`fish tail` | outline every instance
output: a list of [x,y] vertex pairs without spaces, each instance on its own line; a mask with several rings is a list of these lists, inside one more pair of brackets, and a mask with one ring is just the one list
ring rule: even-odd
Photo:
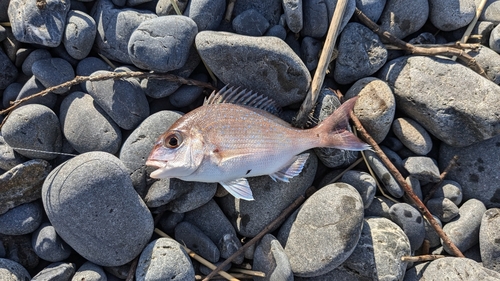
[[361,151],[363,150],[372,149],[369,145],[363,142],[348,130],[348,125],[349,115],[355,104],[358,97],[354,97],[345,102],[317,126],[312,129],[320,139],[319,147],[326,147],[347,150]]

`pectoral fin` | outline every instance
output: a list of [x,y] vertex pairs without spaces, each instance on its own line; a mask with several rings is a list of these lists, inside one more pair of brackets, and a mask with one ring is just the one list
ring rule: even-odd
[[244,178],[240,178],[231,181],[225,182],[219,182],[228,192],[236,198],[250,201],[254,200],[248,181]]
[[285,167],[274,173],[270,175],[271,178],[276,181],[277,179],[282,181],[285,182],[289,182],[289,178],[290,179],[298,175],[302,170],[308,158],[309,154],[310,153],[305,153],[294,157]]

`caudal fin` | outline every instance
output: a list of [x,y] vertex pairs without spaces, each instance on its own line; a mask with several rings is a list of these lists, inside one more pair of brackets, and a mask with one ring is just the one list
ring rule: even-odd
[[325,147],[336,148],[346,150],[353,150],[358,151],[370,149],[370,146],[359,139],[357,137],[347,130],[349,115],[355,104],[358,97],[354,97],[345,102],[328,117],[317,126],[312,129],[320,136],[320,147]]

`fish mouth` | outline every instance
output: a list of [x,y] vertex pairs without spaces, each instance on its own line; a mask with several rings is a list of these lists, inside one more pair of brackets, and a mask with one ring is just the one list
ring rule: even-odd
[[151,160],[148,159],[145,164],[147,166],[149,166],[159,168],[166,168],[164,167],[168,164],[164,161],[154,160],[155,159]]

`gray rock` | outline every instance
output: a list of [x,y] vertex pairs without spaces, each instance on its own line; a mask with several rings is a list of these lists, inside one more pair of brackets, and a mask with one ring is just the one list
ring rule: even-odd
[[[411,118],[415,120],[433,135],[449,145],[463,147],[491,137],[500,133],[500,116],[496,115],[497,109],[500,102],[500,88],[494,83],[482,77],[470,69],[452,61],[444,59],[418,56],[402,57],[388,62],[379,73],[381,79],[387,81],[394,92],[398,109],[404,112]],[[463,99],[463,95],[473,95],[475,99]],[[471,88],[464,86],[464,79],[470,82]],[[431,94],[437,92],[441,93],[438,95]],[[448,85],[446,88],[441,85]]]
[[94,42],[96,35],[96,24],[93,18],[87,14],[83,12],[79,11],[71,10],[68,14],[66,21],[66,25],[62,42],[66,50],[70,56],[78,60],[84,59],[90,52],[93,45],[88,42]]
[[466,52],[476,60],[479,65],[483,68],[490,79],[496,84],[500,84],[500,54],[485,46],[480,46],[477,50],[473,51],[473,50]]
[[37,231],[33,233],[31,243],[32,247],[37,255],[38,256],[43,259],[52,262],[57,262],[62,261],[69,257],[72,252],[72,250],[66,242],[62,240],[60,236],[56,232],[55,228],[49,223],[43,223],[38,229]]
[[404,281],[433,280],[455,280],[460,281],[475,280],[494,281],[500,279],[500,273],[485,268],[480,264],[470,259],[465,258],[445,257],[446,258],[441,258],[431,262],[427,262],[416,265],[408,270],[405,275]]
[[403,145],[400,140],[395,137],[391,136],[387,136],[381,143],[384,147],[385,146],[393,151],[398,151],[402,149],[403,147]]
[[484,214],[482,218],[479,234],[479,242],[481,258],[484,267],[495,271],[500,273],[500,244],[497,242],[500,238],[500,209],[496,208],[492,208],[487,210]]
[[233,19],[232,24],[233,29],[239,34],[243,35],[254,36],[262,36],[266,31],[270,25],[266,18],[255,9],[249,9],[239,14]]
[[[139,125],[143,120],[149,116],[149,105],[145,95],[138,82],[133,79],[127,79],[111,80],[98,81],[87,81],[85,86],[89,94],[93,97],[95,101],[116,123],[120,127],[127,130],[133,129]],[[110,73],[106,71],[97,71],[90,76],[95,76]]]
[[[38,93],[45,89],[41,82],[36,79],[33,75],[23,86],[20,91],[17,97],[16,96],[16,101]],[[22,103],[24,105],[33,104],[37,104],[44,105],[50,108],[54,108],[57,100],[57,95],[51,92],[46,95],[37,97],[36,97]]]
[[[337,0],[331,1],[303,1],[303,8],[302,6],[303,14],[303,27],[301,31],[301,36],[308,36],[317,38],[321,38],[326,34],[333,16],[333,14],[337,5]],[[340,31],[342,31],[353,14],[356,6],[355,0],[349,0],[347,4],[341,24]]]
[[401,257],[410,255],[410,243],[404,232],[393,222],[385,218],[371,217],[365,218],[360,238],[353,252],[343,264],[344,269],[359,278],[345,280],[373,280],[373,276],[377,276],[377,280],[402,280],[406,270],[407,262],[401,261]]
[[266,234],[261,240],[255,249],[254,258],[253,269],[259,271],[264,272],[266,277],[254,277],[254,280],[259,281],[293,281],[294,279],[290,264],[287,256],[283,248],[275,237],[270,234]]
[[0,239],[6,248],[6,258],[16,262],[22,265],[26,269],[30,271],[35,269],[39,265],[40,259],[33,250],[31,246],[31,235],[2,236]]
[[314,70],[317,67],[319,59],[319,55],[323,46],[322,42],[314,38],[306,36],[302,39],[301,50],[301,56],[302,60],[308,69],[310,71]]
[[340,266],[329,272],[325,274],[319,276],[311,277],[299,277],[295,276],[294,279],[296,281],[329,281],[333,280],[348,281],[369,281],[373,278],[367,278],[356,272],[348,269],[344,265],[340,265]]
[[[157,16],[173,15],[177,15],[177,13],[171,0],[160,0],[157,2],[156,9],[155,8]],[[182,15],[188,3],[188,0],[175,0],[175,3],[179,9]]]
[[[211,273],[212,271],[213,270],[201,264],[199,267],[199,272],[204,275],[207,275]],[[231,267],[231,264],[228,264],[222,268],[222,270],[227,272]],[[219,266],[222,262],[221,260],[220,262],[214,263],[215,266]]]
[[12,27],[12,31],[16,39],[22,42],[27,43],[37,44],[49,47],[55,47],[59,45],[62,39],[67,14],[70,8],[70,0],[49,0],[42,2],[36,2],[25,0],[11,0],[8,9],[9,19]]
[[148,11],[142,11],[129,8],[119,9],[115,8],[113,4],[110,0],[98,0],[94,6],[92,16],[96,22],[97,32],[95,42],[95,46],[100,53],[109,59],[128,64],[132,63],[128,53],[128,44],[130,37],[135,29],[143,22],[149,19],[156,18],[156,15]]
[[[86,57],[79,62],[76,68],[76,75],[83,76],[89,76],[93,73],[100,70],[111,71],[112,71],[112,68],[105,62],[103,60],[96,57]],[[83,87],[85,83],[81,83],[82,87]]]
[[405,168],[404,169],[403,160],[399,155],[399,154],[392,150],[382,145],[380,145],[380,148],[397,169],[403,176],[407,176],[408,173],[407,172]]
[[500,189],[492,185],[492,179],[500,176],[500,166],[497,160],[500,155],[500,135],[489,140],[464,148],[455,148],[445,145],[441,145],[439,156],[439,165],[442,170],[446,167],[455,154],[458,156],[457,166],[449,172],[447,178],[455,181],[462,186],[463,200],[467,200],[473,198],[477,199],[483,202],[487,208],[500,207]]
[[8,108],[10,106],[10,102],[14,101],[17,97],[22,88],[23,85],[15,82],[10,84],[3,90],[2,99],[2,104],[4,108]]
[[174,240],[169,238],[160,238],[148,244],[141,254],[139,259],[135,276],[137,281],[152,280],[190,281],[195,279],[195,274],[193,266],[188,255],[181,246],[181,245]]
[[218,27],[222,20],[226,6],[225,0],[193,0],[188,2],[188,4],[183,14],[188,17],[192,19],[197,25],[198,31],[209,30],[214,30]]
[[357,96],[359,97],[353,109],[354,113],[367,131],[377,143],[381,143],[386,137],[390,130],[394,117],[396,105],[394,96],[389,86],[384,81],[371,77],[367,77],[356,81],[346,93],[344,98],[349,99]]
[[279,38],[284,41],[287,35],[287,32],[285,28],[281,25],[274,25],[269,28],[264,35],[265,36],[273,36]]
[[52,56],[48,50],[44,49],[35,49],[29,54],[23,62],[22,65],[22,71],[25,75],[29,76],[33,76],[32,67],[33,63],[39,60],[52,58]]
[[419,123],[414,120],[409,118],[402,117],[394,120],[392,126],[392,130],[394,134],[405,146],[413,152],[418,155],[425,155],[431,151],[432,147],[432,141],[430,136],[427,132]]
[[[285,106],[302,101],[308,89],[311,78],[308,70],[298,56],[281,40],[275,37],[253,37],[221,32],[203,31],[196,36],[195,43],[199,53],[205,63],[223,83],[242,87],[267,96],[277,101],[279,106]],[[245,69],[244,75],[240,69]]]
[[282,3],[287,27],[294,33],[298,33],[302,30],[303,24],[303,4],[302,0],[283,0]]
[[409,157],[403,161],[404,168],[408,171],[409,174],[417,179],[423,183],[434,182],[439,182],[440,176],[439,169],[435,160],[429,157],[421,156],[415,156],[413,157]]
[[35,104],[30,104],[18,108],[12,111],[9,117],[1,129],[1,133],[6,143],[10,145],[18,153],[29,158],[37,158],[49,160],[56,158],[58,156],[50,152],[60,152],[62,144],[62,135],[58,118],[54,112],[46,106]]
[[220,199],[220,206],[236,230],[238,234],[247,237],[254,237],[276,218],[291,204],[310,187],[316,174],[318,162],[317,157],[311,153],[301,173],[297,176],[291,178],[289,182],[274,181],[268,176],[252,177],[247,179],[252,190],[255,200],[251,201],[246,201],[235,199],[231,194]]
[[364,152],[370,165],[374,172],[387,190],[391,195],[397,198],[401,198],[405,192],[403,190],[383,163],[378,157],[375,153],[369,150],[364,151]]
[[166,16],[150,19],[143,22],[133,31],[128,43],[128,53],[130,58],[134,65],[140,68],[160,72],[166,72],[181,68],[186,62],[188,58],[190,48],[198,31],[196,24],[193,20],[185,16],[175,16]]
[[24,158],[17,153],[15,153],[14,149],[6,143],[2,135],[0,133],[0,169],[7,170],[9,170],[20,164],[24,161]]
[[175,228],[175,239],[180,243],[196,253],[202,257],[213,263],[219,261],[220,256],[220,252],[214,242],[199,229],[195,226],[187,222],[182,222],[177,224]]
[[[425,217],[424,216],[425,236],[425,240],[429,241],[429,247],[432,248],[437,247],[441,245],[441,242],[440,237]],[[442,223],[439,219],[439,218],[433,215],[434,218],[440,227],[442,228]]]
[[451,3],[445,0],[429,0],[429,19],[432,24],[439,29],[443,31],[450,31],[458,29],[467,25],[471,22],[475,15],[476,10],[476,6],[473,0],[464,0],[456,1]]
[[0,278],[1,280],[12,281],[24,281],[31,280],[31,277],[28,271],[20,264],[16,262],[9,259],[1,258],[0,259]]
[[7,33],[5,29],[5,27],[1,26],[0,29],[0,42],[6,39],[7,37]]
[[169,212],[161,217],[159,224],[161,228],[160,229],[169,234],[175,235],[174,234],[175,228],[179,223],[183,221],[185,214],[183,213],[177,213]]
[[381,15],[386,4],[386,0],[380,0],[382,1],[374,0],[356,0],[356,7],[361,10],[364,14],[374,22],[378,22],[379,19]]
[[348,23],[341,34],[338,45],[338,56],[335,62],[335,68],[333,73],[335,81],[341,84],[347,84],[352,83],[359,79],[372,75],[384,65],[387,59],[387,50],[380,40],[380,38],[368,28],[361,24],[357,23]]
[[459,209],[450,199],[441,197],[442,198],[433,198],[427,201],[426,205],[429,210],[429,212],[437,217],[443,222],[448,222],[454,218],[459,215]]
[[461,185],[458,182],[450,180],[443,180],[439,185],[437,188],[436,192],[433,194],[432,198],[447,198],[453,202],[457,206],[461,204],[463,196],[462,189]]
[[16,62],[16,56],[17,52],[21,47],[22,43],[17,40],[12,32],[12,28],[7,28],[6,31],[7,38],[1,42],[3,47],[3,50],[12,62]]
[[295,35],[289,32],[284,41],[293,51],[296,55],[300,57],[301,55],[301,48],[300,43],[296,37],[295,39]]
[[235,3],[233,14],[237,15],[247,10],[251,9],[255,9],[267,19],[272,26],[279,23],[280,16],[282,13],[282,0],[268,0],[262,1],[244,0],[240,0]]
[[425,235],[425,229],[423,220],[422,216],[418,210],[414,207],[406,203],[397,203],[392,205],[389,211],[389,213],[393,222],[400,226],[408,238],[410,243],[410,247],[412,251],[419,249],[423,242]]
[[0,216],[0,234],[9,235],[21,235],[28,234],[34,231],[38,228],[41,223],[43,214],[43,209],[39,202],[30,202],[16,207],[1,215]]
[[49,265],[43,269],[36,275],[30,280],[34,281],[67,281],[71,280],[71,278],[75,273],[76,267],[74,263],[70,263],[56,262],[58,263],[53,263]]
[[[202,94],[204,90],[204,88],[196,86],[187,85],[183,85],[173,93],[173,94],[169,96],[169,100],[172,105],[179,108],[192,105]],[[194,74],[191,78],[192,79],[204,82],[208,82],[209,77],[203,73],[198,74]]]
[[99,265],[108,266],[115,266],[122,265],[130,261],[139,254],[151,237],[153,230],[153,220],[151,214],[147,208],[133,188],[127,169],[119,159],[110,154],[102,152],[91,152],[79,155],[56,167],[49,175],[45,181],[42,190],[42,200],[48,217],[59,235],[77,252],[86,259]]
[[104,271],[102,267],[95,264],[91,262],[87,261],[82,265],[78,269],[75,274],[72,278],[71,281],[107,281],[106,273]]
[[429,4],[427,0],[406,0],[402,1],[398,0],[387,0],[387,2],[380,18],[380,25],[381,29],[389,32],[396,37],[401,39],[419,30],[425,23],[429,15]]
[[361,233],[363,218],[363,204],[359,193],[350,185],[343,183],[336,183],[323,187],[311,196],[302,206],[290,230],[285,247],[285,251],[289,257],[292,270],[296,276],[311,277],[318,276],[336,268],[346,260],[355,248]]
[[[479,20],[491,21],[496,23],[500,23],[500,3],[497,2],[499,1],[491,0],[487,0],[483,9],[483,11],[479,18]],[[480,3],[476,0],[476,6]]]
[[[481,201],[474,199],[469,199],[459,208],[459,215],[453,220],[444,225],[443,230],[459,250],[463,252],[470,248],[479,242],[479,230],[482,217],[486,210],[485,206]],[[445,249],[449,254],[451,252],[446,245],[442,243]]]
[[[220,254],[222,258],[226,258],[231,256],[236,252],[238,251],[241,246],[242,245],[238,242],[238,237],[231,233],[227,233],[229,234],[224,234],[222,238],[218,241],[217,246],[220,250]],[[244,254],[238,256],[235,260],[231,261],[236,264],[240,264],[243,262]]]
[[372,202],[374,198],[377,188],[375,179],[369,174],[361,171],[352,170],[345,172],[340,181],[348,184],[354,187],[358,191],[361,196],[363,203],[364,209],[368,208]]
[[[48,59],[43,59],[35,61],[32,66],[32,70],[33,74],[38,81],[46,88],[58,85],[71,80],[76,77],[73,68],[70,63],[63,59],[59,58],[50,58]],[[69,86],[61,89],[56,90],[52,91],[57,94],[61,94],[66,92],[69,90]]]
[[12,62],[3,51],[4,50],[0,50],[0,90],[7,88],[7,86],[15,81],[18,75],[18,71],[14,64]]

